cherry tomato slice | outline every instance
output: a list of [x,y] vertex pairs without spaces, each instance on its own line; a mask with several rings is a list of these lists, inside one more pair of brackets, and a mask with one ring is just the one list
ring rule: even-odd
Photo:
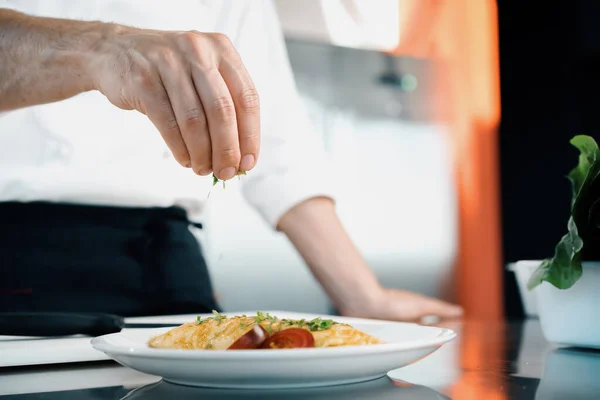
[[301,348],[314,347],[314,337],[309,331],[301,328],[290,328],[278,332],[272,335],[262,343],[260,349],[272,349],[295,348]]
[[267,339],[268,335],[264,328],[259,325],[255,325],[252,329],[241,337],[230,346],[227,350],[242,350],[255,349],[259,348],[266,339]]

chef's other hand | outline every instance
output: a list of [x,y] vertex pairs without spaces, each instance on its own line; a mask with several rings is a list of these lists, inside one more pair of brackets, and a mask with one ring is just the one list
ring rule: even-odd
[[388,320],[405,321],[420,321],[425,317],[434,316],[445,319],[457,318],[463,316],[463,311],[461,307],[436,299],[431,298],[415,293],[406,291],[391,289],[381,289],[381,291],[369,301],[362,303],[361,307],[357,307],[346,309],[340,309],[340,313],[345,316],[369,318]]
[[93,87],[101,92],[115,105],[123,109],[140,111],[148,117],[157,128],[177,161],[182,165],[193,169],[197,174],[207,175],[213,172],[219,179],[226,180],[235,176],[239,170],[248,171],[255,166],[259,152],[260,133],[259,110],[259,98],[250,76],[237,52],[226,35],[215,33],[154,31],[106,24],[107,29],[103,40],[88,53],[86,65]]

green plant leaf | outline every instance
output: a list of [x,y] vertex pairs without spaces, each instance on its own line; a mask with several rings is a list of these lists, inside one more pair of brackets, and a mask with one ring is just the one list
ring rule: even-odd
[[[597,203],[600,198],[600,182],[598,178],[600,177],[600,150],[593,138],[589,137],[576,136],[571,142],[576,147],[580,150],[579,165],[569,174],[569,178],[574,177],[572,181],[573,185],[573,196],[571,213],[579,235],[582,239],[584,243],[592,241],[600,233],[598,230],[598,220],[599,216],[597,207]],[[598,257],[597,252],[591,245],[582,250],[587,256]],[[578,188],[574,182],[579,182],[582,177],[583,180]],[[594,151],[596,154],[589,154]]]
[[583,245],[583,241],[578,234],[577,227],[574,221],[571,217],[568,224],[569,233],[565,234],[555,248],[555,254],[553,258],[545,260],[543,262],[532,275],[528,283],[529,291],[545,281],[549,282],[559,289],[567,289],[575,284],[582,274],[582,268],[580,256]]
[[594,139],[588,136],[582,135],[577,135],[569,142],[580,151],[579,162],[577,166],[569,172],[568,177],[572,184],[573,190],[573,197],[572,202],[574,203],[579,194],[584,183],[592,167],[598,160],[598,155],[599,151],[598,146]]
[[577,135],[569,142],[580,151],[578,165],[570,171],[568,177],[572,185],[571,216],[568,223],[568,233],[564,235],[556,246],[554,256],[550,259],[544,260],[532,275],[528,283],[529,291],[545,281],[560,289],[568,289],[576,283],[582,275],[582,267],[583,253],[594,258],[593,246],[589,246],[587,250],[584,249],[585,243],[590,242],[592,238],[599,236],[600,231],[598,202],[600,194],[600,150],[595,140],[591,137],[583,135]]

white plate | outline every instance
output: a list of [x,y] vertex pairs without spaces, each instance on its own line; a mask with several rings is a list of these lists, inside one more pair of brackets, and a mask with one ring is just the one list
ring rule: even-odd
[[[344,323],[350,321],[355,328],[380,338],[387,343],[381,345],[302,349],[235,351],[202,351],[155,349],[147,347],[149,338],[170,330],[166,328],[141,331],[125,331],[92,339],[92,346],[122,364],[133,369],[161,377],[165,380],[173,383],[196,386],[231,388],[286,388],[324,386],[351,383],[369,380],[384,376],[389,371],[415,362],[430,354],[447,342],[455,338],[456,334],[451,330],[414,324],[360,319],[348,319],[332,316],[322,316]],[[270,312],[280,318],[310,318],[314,316],[295,313]]]

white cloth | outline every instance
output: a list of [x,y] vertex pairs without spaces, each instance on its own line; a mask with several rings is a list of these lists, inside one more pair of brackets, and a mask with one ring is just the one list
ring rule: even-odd
[[[116,109],[100,92],[88,92],[60,102],[17,110],[0,115],[0,201],[47,201],[86,204],[149,207],[179,205],[201,211],[212,182],[212,177],[199,177],[176,163],[154,126],[139,112]],[[227,34],[237,48],[257,87],[261,100],[261,151],[257,167],[242,179],[242,189],[245,197],[273,228],[284,213],[299,202],[317,196],[333,197],[327,175],[327,160],[321,141],[311,126],[296,90],[275,8],[270,1],[254,0],[173,0],[0,0],[0,7],[10,8],[34,15],[76,19],[108,21],[152,29],[214,31]]]

